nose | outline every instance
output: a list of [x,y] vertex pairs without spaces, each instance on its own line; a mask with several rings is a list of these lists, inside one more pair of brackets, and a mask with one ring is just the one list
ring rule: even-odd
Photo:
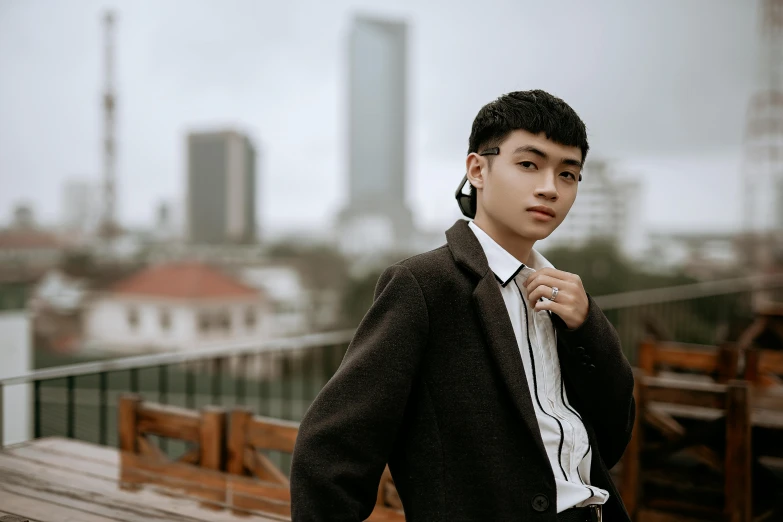
[[539,185],[536,191],[538,197],[552,201],[556,201],[559,196],[555,180],[555,176],[553,173],[545,172],[540,177]]

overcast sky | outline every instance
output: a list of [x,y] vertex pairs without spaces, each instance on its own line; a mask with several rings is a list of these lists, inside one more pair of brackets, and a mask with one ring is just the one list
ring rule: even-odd
[[6,223],[15,202],[31,201],[41,221],[55,223],[61,210],[62,183],[68,178],[99,178],[101,161],[102,11],[109,6],[117,9],[118,191],[120,220],[131,225],[151,224],[158,201],[182,199],[185,185],[184,136],[189,129],[234,126],[249,132],[259,149],[259,224],[266,232],[325,227],[344,201],[346,179],[346,69],[348,28],[354,13],[389,15],[409,21],[409,132],[408,199],[418,224],[429,229],[444,229],[459,215],[452,194],[462,175],[470,126],[478,108],[504,92],[541,87],[567,100],[587,123],[592,156],[613,159],[622,173],[642,178],[645,188],[643,219],[653,230],[734,228],[740,224],[740,160],[746,106],[757,80],[756,0],[600,0],[583,1],[485,0],[473,2],[453,0],[220,0],[0,0],[0,223]]

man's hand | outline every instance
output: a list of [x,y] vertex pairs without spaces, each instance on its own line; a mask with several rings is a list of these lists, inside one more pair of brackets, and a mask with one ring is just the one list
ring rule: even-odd
[[[536,311],[549,310],[559,316],[571,330],[576,329],[584,323],[588,314],[589,302],[581,281],[580,276],[552,268],[544,268],[537,271],[525,281],[524,285],[527,290],[529,300]],[[554,286],[559,289],[555,301],[551,300]],[[540,300],[543,296],[546,300]]]

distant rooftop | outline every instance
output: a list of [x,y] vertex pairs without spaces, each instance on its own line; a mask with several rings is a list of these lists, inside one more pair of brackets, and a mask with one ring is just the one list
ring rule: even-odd
[[62,241],[53,234],[39,230],[29,229],[10,229],[8,230],[0,230],[0,249],[24,249],[47,248],[59,248],[64,246]]
[[145,269],[119,282],[109,289],[110,293],[123,295],[161,297],[181,299],[203,299],[259,296],[258,291],[215,268],[199,262],[178,262],[157,265]]

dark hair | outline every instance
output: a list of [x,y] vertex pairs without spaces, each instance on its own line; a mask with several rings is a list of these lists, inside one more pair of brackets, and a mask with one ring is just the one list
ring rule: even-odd
[[[481,108],[474,120],[469,140],[468,154],[477,153],[493,147],[497,147],[515,130],[524,130],[534,134],[544,133],[548,139],[566,146],[575,146],[581,148],[583,164],[589,149],[585,124],[571,107],[561,99],[542,90],[531,90],[507,93]],[[475,189],[470,185],[470,204],[471,212],[475,217],[477,196]],[[487,156],[491,166],[492,156]]]

